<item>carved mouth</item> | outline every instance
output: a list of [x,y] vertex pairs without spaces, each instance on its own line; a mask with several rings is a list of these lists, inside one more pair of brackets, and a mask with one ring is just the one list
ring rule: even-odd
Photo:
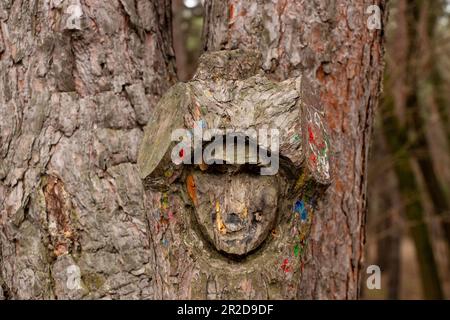
[[234,213],[225,213],[224,216],[223,222],[225,226],[227,231],[231,233],[235,233],[244,229],[246,225],[245,221],[240,217],[240,215],[233,212]]
[[263,217],[263,212],[257,210],[248,212],[248,211],[238,213],[226,211],[218,215],[213,213],[212,219],[213,217],[212,225],[217,227],[212,232],[213,236],[211,241],[219,251],[240,256],[245,255],[257,249],[265,240],[275,221],[267,217],[267,222]]

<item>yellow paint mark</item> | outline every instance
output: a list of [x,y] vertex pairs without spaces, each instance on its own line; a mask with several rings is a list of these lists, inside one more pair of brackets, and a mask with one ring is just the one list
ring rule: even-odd
[[70,230],[65,230],[64,233],[65,238],[71,238],[72,236],[72,231]]
[[241,213],[241,217],[242,219],[247,218],[248,214],[248,209],[245,205],[244,208],[242,212]]
[[306,173],[304,170],[299,177],[295,185],[295,189],[294,187],[295,192],[299,191],[301,187],[305,184],[306,178]]
[[165,210],[169,207],[169,202],[167,193],[163,193],[161,200],[161,207],[164,211]]
[[218,231],[222,234],[226,234],[227,231],[222,219],[221,214],[220,205],[219,201],[216,200],[216,215],[217,227]]

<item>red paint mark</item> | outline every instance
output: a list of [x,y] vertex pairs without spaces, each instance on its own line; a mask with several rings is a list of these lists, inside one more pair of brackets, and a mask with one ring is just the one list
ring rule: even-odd
[[315,139],[314,134],[311,127],[309,126],[308,125],[309,138],[309,142],[315,144]]
[[229,19],[232,20],[234,16],[234,6],[235,5],[231,4],[229,6]]
[[285,259],[284,260],[281,266],[281,269],[286,273],[290,272],[289,261],[287,258]]
[[316,154],[311,154],[309,159],[312,164],[315,165],[317,161],[317,159],[315,155]]
[[184,157],[184,149],[181,149],[179,152],[179,157],[182,158]]

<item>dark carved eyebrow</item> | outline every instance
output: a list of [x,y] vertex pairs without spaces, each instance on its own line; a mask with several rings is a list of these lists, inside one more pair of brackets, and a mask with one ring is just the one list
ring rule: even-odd
[[[255,165],[259,167],[263,167],[268,165],[271,163],[264,163],[263,160],[269,161],[278,160],[279,156],[275,155],[269,150],[260,146],[254,139],[244,134],[238,133],[234,133],[227,135],[217,135],[212,137],[210,141],[204,141],[201,147],[203,149],[196,152],[202,151],[202,156],[206,147],[211,146],[215,143],[220,142],[219,139],[221,139],[223,144],[222,146],[223,154],[221,155],[215,155],[205,162],[209,162],[208,160],[221,161],[225,164],[235,164],[237,163],[230,162],[226,154],[227,149],[226,148],[227,138],[233,138],[233,161],[239,160],[239,156],[243,157],[243,163],[239,163],[239,165],[248,164]],[[267,159],[260,158],[261,154],[265,155]],[[192,162],[195,163],[194,158]],[[244,147],[244,151],[241,148]],[[243,156],[242,152],[244,152]]]

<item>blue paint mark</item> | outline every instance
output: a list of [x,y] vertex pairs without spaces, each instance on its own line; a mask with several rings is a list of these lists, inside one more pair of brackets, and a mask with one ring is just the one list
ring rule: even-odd
[[169,244],[169,241],[167,239],[163,239],[162,242],[162,243],[166,248]]
[[306,210],[304,202],[301,200],[297,200],[294,205],[294,212],[298,213],[299,214],[302,221],[305,221],[307,218],[307,210]]
[[205,120],[202,119],[198,121],[193,125],[197,128],[207,129],[205,128],[207,128],[207,124]]

